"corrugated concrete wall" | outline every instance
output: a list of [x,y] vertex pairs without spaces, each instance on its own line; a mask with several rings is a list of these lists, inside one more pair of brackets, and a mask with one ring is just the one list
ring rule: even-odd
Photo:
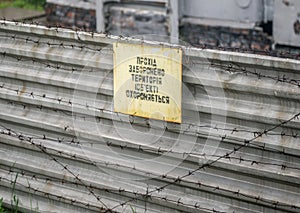
[[112,43],[121,42],[170,46],[166,44],[95,34],[0,21],[0,194],[4,199],[5,205],[16,204],[23,210],[34,212],[230,212],[300,212],[300,118],[300,65],[299,61],[254,55],[181,47],[184,53],[183,62],[183,124],[175,124],[113,113],[113,58]]

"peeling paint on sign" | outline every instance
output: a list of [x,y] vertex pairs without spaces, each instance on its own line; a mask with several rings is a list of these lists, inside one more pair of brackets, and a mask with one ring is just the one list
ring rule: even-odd
[[181,123],[182,77],[182,50],[179,48],[172,48],[160,46],[154,46],[118,43],[114,43],[114,110],[121,113],[148,118],[163,120],[177,123]]

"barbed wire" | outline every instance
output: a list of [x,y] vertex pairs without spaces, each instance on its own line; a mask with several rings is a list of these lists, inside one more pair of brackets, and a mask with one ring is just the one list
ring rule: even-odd
[[[80,185],[88,189],[91,194],[96,197],[100,203],[99,197],[95,194],[93,190],[98,190],[111,193],[120,194],[128,192],[136,196],[138,195],[144,197],[145,195],[141,193],[126,190],[122,188],[114,190],[109,188],[101,188],[93,186],[92,184],[86,185],[83,180],[80,179],[79,176],[72,172],[68,167],[68,166],[62,163],[49,152],[49,150],[56,151],[56,150],[44,146],[40,143],[34,141],[41,138],[24,136],[24,134],[18,133],[10,129],[6,129],[7,132],[0,131],[0,134],[4,134],[19,139],[20,142],[28,142],[32,145],[39,148],[42,152],[52,159],[53,161],[57,163],[73,177],[77,183],[74,183],[74,185]],[[205,208],[201,208],[199,205],[195,204],[196,205],[185,204],[179,200],[171,200],[166,197],[152,196],[155,198],[187,206],[188,207],[193,207],[200,210],[207,210],[211,212],[216,212],[221,213],[220,211],[216,211],[212,209]],[[34,190],[34,192],[38,192],[46,194],[49,197],[50,194],[34,188],[30,188],[30,186],[24,186],[27,188]],[[113,212],[113,209],[109,209],[106,205],[106,210],[100,209],[102,213],[103,212]],[[61,156],[63,152],[67,157],[69,154],[62,151],[58,151]],[[50,140],[44,136],[43,136],[42,140]],[[25,176],[25,171],[22,170],[20,173]],[[77,200],[72,199],[71,201],[72,205]],[[63,196],[59,196],[51,195],[56,198],[60,198]],[[136,167],[130,169],[137,171]],[[136,200],[134,197],[130,202],[132,202]],[[6,178],[0,177],[0,181]],[[48,178],[46,178],[46,181],[52,181]],[[37,179],[36,175],[31,178]],[[13,182],[14,180],[5,179],[9,181]],[[62,180],[62,184],[67,181]],[[91,163],[96,166],[99,164]],[[9,172],[11,173],[12,171],[10,168]],[[147,174],[151,174],[148,171]],[[109,163],[104,163],[107,165]],[[74,155],[71,156],[74,158]],[[114,165],[121,166],[116,164]],[[126,204],[122,205],[122,207]]]
[[[266,75],[256,71],[252,71],[240,65],[231,62],[227,64],[221,63],[211,62],[211,66],[219,68],[230,72],[247,75],[252,75],[257,77],[258,79],[265,78],[271,79],[277,82],[287,83],[296,86],[300,87],[300,79],[294,79],[290,78],[284,74],[280,76],[280,75],[276,76]],[[19,37],[15,35],[0,35],[14,40],[19,39],[27,42],[31,42],[37,45],[42,44],[46,45],[50,47],[71,48],[73,49],[76,48],[81,50],[85,48],[92,51],[101,52],[104,48],[92,48],[86,44],[79,45],[61,42],[56,43],[54,42],[51,43],[50,41],[44,42],[39,39],[31,39],[29,36],[25,37]],[[58,64],[54,65],[50,63],[43,60],[23,57],[21,56],[16,56],[12,54],[9,54],[4,51],[0,53],[4,57],[11,57],[15,59],[20,62],[30,61],[33,63],[39,63],[49,68],[54,68],[58,70],[65,70],[74,72],[75,71],[82,71],[82,67],[78,68],[74,68],[75,66],[71,68],[64,67],[62,64]],[[194,65],[198,63],[192,60],[189,60],[189,65]],[[83,43],[79,38],[76,42]],[[15,22],[16,26],[20,22]],[[108,33],[104,35],[109,36]],[[89,71],[92,72],[92,69]],[[59,30],[59,28],[56,29]]]
[[[230,47],[222,45],[212,45],[205,43],[202,42],[201,44],[193,44],[193,46],[198,48],[205,49],[214,49],[223,51],[238,52],[240,53],[255,54],[268,56],[284,58],[289,58],[299,60],[300,58],[300,49],[297,49],[297,53],[293,53],[293,48],[287,48],[279,50],[275,50],[265,49],[263,50],[250,48],[246,48],[240,47],[241,48]],[[0,18],[0,24],[5,26],[9,23],[14,23],[15,25],[28,24],[34,26],[38,26],[45,27],[50,30],[54,30],[58,33],[61,29],[65,29],[63,25],[58,24],[54,25],[44,24],[44,25],[38,22],[33,20],[29,21],[23,20],[22,22],[18,20],[14,20],[8,21],[5,17],[1,17],[3,18]],[[77,27],[74,29],[68,29],[70,30],[74,30],[78,36],[78,40],[81,41],[78,32],[82,32],[87,33],[91,35],[93,38],[95,34],[100,35],[95,31],[88,31],[87,32],[85,28],[81,28]],[[99,33],[104,37],[110,37],[111,35],[112,34],[108,31],[104,31],[106,32],[101,32]],[[122,35],[117,36],[121,39],[130,39],[131,37],[126,36]],[[157,42],[155,43],[159,44],[162,42]]]
[[[267,164],[269,163],[255,161],[242,158],[241,156],[240,158],[230,157],[227,152],[226,156],[213,156],[219,158],[218,162],[220,159],[229,159],[229,160],[233,159],[238,160],[241,162],[251,162],[251,165],[257,165],[261,164],[270,165],[274,165],[281,166],[282,170],[283,170],[290,167],[283,164],[282,165],[276,164]],[[258,135],[254,138],[262,137],[264,135],[269,135],[270,131],[276,129],[274,128],[271,129],[267,130],[265,130],[260,132],[256,132],[254,133]],[[279,125],[276,127],[277,128],[284,125],[293,120],[297,118],[298,118],[299,114],[298,114],[287,122],[283,122]],[[64,140],[58,139],[53,139],[53,140],[61,143]],[[164,152],[163,149],[158,149],[157,153],[162,153]],[[253,141],[254,140],[250,140],[247,144],[246,141],[244,141],[247,146],[249,146],[251,141]],[[242,148],[234,148],[234,153],[238,151],[238,150]],[[44,134],[43,138],[36,138],[39,139],[48,139]],[[110,143],[109,142],[108,146],[114,146],[114,144]],[[126,148],[126,146],[120,146],[121,150],[122,149]],[[235,132],[238,130],[236,129],[232,129],[233,132]],[[18,138],[22,138],[22,135],[18,135]],[[146,151],[146,149],[140,148],[140,150]],[[7,135],[11,135],[10,131]],[[290,137],[287,135],[281,134],[288,137]],[[183,154],[188,154],[186,153],[180,153]],[[197,154],[195,153],[189,153],[192,154]],[[171,151],[167,150],[165,151],[169,151],[169,152]],[[57,161],[53,159],[55,162]],[[243,147],[246,146],[245,144]],[[62,153],[61,150],[60,153]],[[250,131],[245,131],[248,132]]]
[[[96,193],[87,186],[79,177],[80,176],[76,174],[68,168],[68,165],[63,163],[56,158],[55,157],[55,156],[48,152],[48,148],[40,143],[34,141],[37,139],[42,139],[31,136],[27,136],[23,134],[21,134],[9,128],[4,128],[6,129],[6,133],[5,131],[0,131],[0,134],[2,134],[17,138],[21,141],[25,141],[37,148],[43,153],[60,166],[71,175],[73,176],[75,180],[82,184],[82,185],[86,187],[86,188],[92,196],[94,196],[98,202],[102,205],[106,211],[109,209],[105,203],[101,200],[100,196],[96,195]],[[46,138],[45,134],[43,137],[44,141]],[[58,151],[58,153],[62,153],[62,151]]]
[[[231,72],[233,74],[242,74],[246,76],[250,75],[253,76],[257,77],[257,79],[261,79],[263,78],[270,79],[278,83],[284,83],[299,87],[297,88],[300,88],[300,81],[299,79],[295,79],[289,78],[286,74],[275,76],[267,75],[256,71],[252,71],[247,68],[242,67],[239,65],[235,64],[235,68],[232,62],[227,65],[223,63],[219,63],[219,64],[215,62],[211,63],[206,62],[207,63],[211,66],[222,70],[227,72]],[[72,68],[68,68],[68,67],[61,64],[53,64],[40,59],[23,57],[24,56],[15,56],[6,52],[0,52],[0,55],[5,58],[5,57],[9,57],[14,59],[18,62],[27,62],[38,63],[46,67],[47,68],[53,68],[57,70],[61,70],[73,72],[82,72],[83,68],[74,66]],[[194,66],[198,64],[198,63],[192,60],[189,60],[188,65],[190,66]],[[90,72],[94,72],[93,68],[88,69],[90,70],[83,70],[85,71]],[[202,64],[205,62],[200,62]]]
[[75,44],[70,44],[67,42],[62,42],[58,43],[52,42],[49,41],[45,42],[40,39],[35,40],[30,38],[29,36],[25,38],[23,37],[19,37],[16,35],[9,36],[7,35],[0,35],[0,38],[4,38],[12,40],[22,40],[26,42],[24,43],[31,43],[38,46],[41,45],[45,45],[49,47],[69,48],[73,49],[84,50],[84,49],[101,53],[103,50],[103,48],[93,48],[89,46],[86,44],[79,45]]
[[229,63],[228,65],[224,65],[222,66],[218,64],[213,63],[212,66],[215,67],[223,69],[229,72],[238,73],[242,73],[247,76],[247,75],[251,75],[256,77],[259,79],[264,78],[273,80],[277,82],[280,82],[289,84],[294,85],[300,87],[300,80],[298,79],[292,79],[287,76],[284,74],[281,76],[279,75],[275,77],[275,76],[266,75],[256,71],[250,71],[250,70],[235,63]]
[[[289,58],[293,59],[298,60],[300,59],[300,50],[297,49],[297,53],[293,53],[293,48],[287,48],[279,50],[274,50],[264,49],[264,50],[248,48],[244,48],[240,47],[240,48],[231,47],[220,45],[221,46],[207,44],[202,42],[201,44],[193,44],[193,46],[198,48],[205,49],[214,49],[224,51],[237,52],[242,53],[255,54],[276,57],[285,58]],[[3,18],[0,18],[1,25],[6,26],[9,22],[9,24],[14,23],[17,27],[17,25],[28,24],[34,26],[38,26],[45,27],[49,30],[54,30],[58,32],[65,28],[61,25],[43,25],[36,21],[32,21],[26,22],[25,20],[21,22],[16,20],[8,21],[5,17],[1,17]],[[87,32],[84,28],[80,28],[76,27],[75,30],[71,29],[68,30],[73,30],[76,34],[78,38],[78,41],[81,42],[82,40],[80,39],[79,32],[83,32],[89,34],[93,39],[96,34],[94,31]],[[110,32],[106,31],[107,32],[101,32],[97,34],[97,36],[102,35],[102,37],[108,38],[112,36]],[[120,38],[118,39],[131,39],[131,37],[129,36],[120,35],[116,37]],[[161,42],[157,42],[153,41],[157,44],[161,44]],[[92,47],[91,50],[93,49]]]
[[[221,156],[214,160],[211,160],[211,162],[203,164],[197,168],[188,172],[188,173],[180,177],[179,177],[174,181],[166,184],[148,192],[147,195],[151,197],[151,194],[155,192],[160,192],[172,185],[176,184],[184,179],[193,175],[197,172],[206,168],[208,168],[212,166],[216,163],[223,159],[225,159],[243,148],[246,147],[257,139],[262,137],[265,135],[267,136],[269,132],[273,131],[275,129],[287,124],[288,123],[296,119],[299,119],[300,113],[298,113],[288,120],[284,121],[277,125],[266,130],[265,130],[256,136],[249,140],[245,139],[244,144],[234,148],[235,149],[231,151],[222,156]],[[122,205],[126,205],[126,201],[125,203],[119,204]],[[290,206],[291,208],[295,208],[295,206]],[[257,197],[258,200],[262,198],[258,197]],[[117,206],[112,209],[114,209],[120,206]],[[127,201],[131,203],[131,200]]]
[[[181,129],[171,128],[165,125],[163,128],[168,131],[177,134],[188,134],[199,137],[207,137],[207,134],[199,131],[198,129],[202,129],[213,130],[217,132],[213,135],[221,140],[219,141],[233,143],[231,142],[243,143],[244,139],[231,137],[233,135],[240,133],[247,133],[254,136],[260,135],[263,131],[238,128],[235,127],[231,128],[221,127],[217,125],[211,125],[206,124],[204,125],[200,125],[188,123],[181,123]],[[118,115],[119,114],[110,109],[97,107],[92,106],[87,103],[77,103],[71,100],[70,99],[66,100],[61,97],[54,97],[50,95],[36,93],[28,91],[22,91],[22,96],[26,95],[30,98],[34,99],[39,98],[46,100],[56,101],[58,105],[64,104],[68,106],[76,106],[85,108],[87,110],[94,110],[98,112]],[[278,136],[282,138],[286,138],[287,137],[296,139],[300,138],[300,136],[297,132],[293,132],[289,133],[283,130],[280,132],[269,132],[268,135],[271,136]],[[278,149],[267,147],[265,143],[263,144],[251,144],[252,148],[253,147],[259,148],[265,151],[269,150],[275,152],[282,154],[287,154],[284,149]],[[20,88],[13,88],[5,86],[5,83],[0,83],[0,89],[16,93],[18,96],[21,90]],[[13,101],[7,102],[12,105],[18,106],[25,111],[30,105],[25,103],[21,103]],[[131,116],[131,125],[137,125],[143,127],[150,128],[146,121],[146,119],[144,123],[138,123],[134,121],[134,117]],[[70,112],[69,116],[73,115],[76,118],[80,118],[87,121],[89,117],[82,114],[78,115],[74,112]],[[67,115],[69,114],[65,110],[53,109],[51,111],[57,112],[61,112]],[[34,107],[40,109],[38,110],[50,109],[42,105],[37,105]],[[96,116],[96,122],[101,122],[101,115]],[[218,131],[225,131],[229,134],[217,134]],[[170,152],[173,150],[165,150],[164,152]],[[68,127],[64,127],[65,131],[69,128]],[[122,120],[119,116],[120,121],[122,122]],[[180,154],[186,154],[184,153],[177,153]],[[154,125],[152,128],[156,128]],[[161,149],[160,152],[163,152]]]
[[[4,90],[9,91],[17,95],[21,95],[21,94],[33,99],[40,98],[45,100],[49,100],[57,102],[57,104],[64,104],[68,106],[76,106],[85,108],[87,110],[92,110],[99,111],[103,113],[105,112],[110,113],[119,114],[110,109],[92,106],[87,103],[77,103],[69,99],[65,99],[56,96],[38,93],[36,93],[29,91],[20,91],[23,89],[16,87],[14,88],[7,86],[6,87],[4,82],[0,83],[0,89]],[[202,136],[201,132],[197,131],[196,130],[200,128],[203,129],[211,129],[217,131],[225,131],[229,133],[229,135],[224,135],[218,136],[224,141],[232,135],[238,133],[249,133],[255,136],[260,134],[261,132],[257,130],[244,129],[240,128],[227,128],[221,127],[217,125],[201,125],[190,123],[186,123],[184,122],[181,124],[182,130],[171,129],[170,127],[164,126],[165,129],[175,133],[186,133],[186,134],[190,133],[197,136]],[[300,138],[299,134],[295,132],[290,133],[283,131],[278,133],[274,132],[270,132],[269,135],[274,136],[298,138]],[[17,101],[9,101],[10,104],[18,105],[25,110],[27,106],[31,106],[29,104],[16,102]],[[130,116],[131,118],[131,124],[137,123],[135,124],[140,125],[150,128],[148,124],[139,124],[134,121],[134,117]],[[35,107],[39,109],[47,108],[41,104]],[[81,114],[77,116],[87,120],[88,117]],[[64,110],[55,109],[54,111],[59,111],[65,113],[68,113]],[[97,115],[97,121],[100,122],[101,118]],[[69,112],[72,114],[77,117],[75,112]],[[238,142],[242,141],[238,139],[232,139]],[[262,148],[265,146],[261,145],[260,147]],[[122,121],[120,117],[118,118]],[[196,129],[195,131],[191,129]]]
[[[134,149],[139,152],[150,152],[158,154],[156,155],[161,155],[167,153],[175,154],[179,155],[188,156],[194,156],[212,158],[210,157],[219,158],[223,155],[210,155],[205,153],[191,152],[186,152],[172,151],[174,150],[158,147],[157,149],[145,146],[139,145],[134,146],[134,144],[128,145],[122,145],[111,142],[107,142],[105,146],[117,148],[121,150],[130,149]],[[262,161],[248,159],[244,156],[245,157],[239,156],[240,157],[230,156],[226,156],[225,160],[231,161],[232,160],[236,160],[240,163],[245,162],[251,163],[251,166],[258,165],[264,165],[279,166],[282,170],[289,169],[300,170],[300,167],[293,167],[288,165],[275,163],[271,163]],[[84,142],[75,138],[70,139],[60,138],[55,138],[48,136],[45,132],[44,136],[36,137],[31,136],[30,139],[41,140],[45,140],[59,143],[60,144],[64,144],[75,145],[79,147],[84,144]],[[61,156],[62,155],[73,158],[77,158],[86,162],[90,162],[90,159],[81,157],[63,152],[64,151],[58,151],[54,149],[49,148],[47,149],[53,151],[57,154]],[[121,166],[118,164],[113,164],[104,161],[102,162],[96,161],[98,162],[94,162],[94,165],[98,165],[100,163],[105,166],[111,165],[116,166]],[[11,135],[12,130],[0,125],[2,129],[2,134],[4,134],[3,130],[6,130],[8,135]],[[18,138],[23,136],[26,133],[13,133],[18,136]],[[90,141],[86,141],[86,143],[94,143]],[[137,168],[136,171],[140,171]],[[148,174],[152,173],[147,172]],[[143,172],[142,170],[139,172]]]
[[[198,209],[202,208],[196,203],[192,205],[190,204],[183,204],[185,203],[177,199],[177,201],[169,199],[165,197],[154,196],[150,196],[150,193],[158,192],[173,184],[182,183],[180,182],[192,183],[189,181],[185,181],[184,179],[194,174],[201,169],[204,169],[204,167],[210,167],[221,159],[235,159],[229,155],[238,151],[236,150],[241,148],[246,146],[257,138],[250,140],[242,146],[234,150],[234,151],[223,156],[216,156],[219,160],[214,160],[210,163],[204,164],[198,168],[189,172],[189,174],[178,178],[170,177],[166,174],[158,177],[172,182],[165,185],[154,190],[147,189],[147,193],[145,194],[134,192],[127,191],[143,198],[148,197],[155,198],[159,198],[169,202],[171,202]],[[40,143],[34,141],[37,140],[51,140],[44,135],[43,137],[29,137],[10,129],[0,126],[6,131],[0,131],[0,134],[5,134],[11,137],[17,138],[22,142],[28,142],[32,145],[38,148],[51,159],[58,164],[71,175],[72,175],[77,182],[81,185],[88,188],[90,193],[97,198],[98,201],[101,202],[98,197],[95,193],[90,191],[94,188],[90,185],[87,185],[74,173],[68,168],[68,166],[62,163],[49,152],[50,148],[44,146]],[[205,187],[210,188],[214,191],[220,191],[229,192],[237,196],[255,199],[258,202],[267,203],[273,205],[277,208],[282,207],[290,207],[296,210],[297,206],[291,206],[277,202],[265,200],[261,197],[257,197],[245,194],[239,191],[233,191],[217,186],[206,185],[205,183],[197,182],[191,182],[199,187]],[[263,164],[265,163],[254,161],[248,160],[241,158],[235,158],[241,162],[246,161],[251,162],[251,165],[257,164]],[[282,125],[284,125],[300,116],[300,113],[293,117],[293,118],[283,122],[275,127],[277,128]],[[100,188],[106,192],[126,192],[126,190],[124,189],[113,190],[105,188]],[[138,197],[136,197],[120,204],[121,208],[125,205],[135,201]],[[66,156],[71,155],[62,151],[57,151],[61,156],[65,155]],[[267,132],[275,128],[274,126],[268,130],[260,135],[261,138],[263,135],[267,135]],[[283,171],[288,167],[284,165],[280,165]],[[211,212],[221,212],[214,209],[210,209]],[[111,211],[120,206],[116,206],[109,211]],[[73,154],[72,158],[76,158]],[[94,165],[98,165],[93,162],[92,163]],[[133,170],[137,170],[136,168],[132,168]],[[52,149],[53,152],[57,150]],[[152,173],[147,172],[148,175]],[[54,142],[57,139],[53,139]],[[98,187],[97,190],[101,190]],[[73,199],[71,202],[75,202]],[[107,165],[109,164],[105,163]]]
[[[49,199],[57,199],[62,202],[68,203],[72,205],[76,204],[78,206],[79,203],[81,203],[80,200],[78,200],[61,195],[56,195],[52,193],[44,191],[38,187],[32,187],[29,181],[27,181],[27,185],[21,183],[16,180],[11,180],[7,178],[3,177],[0,176],[0,182],[6,182],[12,184],[10,185],[15,185],[19,187],[22,187],[28,190],[29,194],[31,191],[35,194],[40,194],[43,196],[44,196]],[[108,212],[107,209],[99,207],[99,205],[95,205],[88,203],[84,206],[86,207],[90,209],[90,208],[94,208],[98,210],[96,211],[103,212]],[[16,172],[13,174],[13,170],[10,170],[9,173],[10,174],[15,175],[16,177],[20,174],[17,172]],[[47,178],[45,178],[46,183],[50,183],[53,182],[53,181]],[[29,178],[37,180],[38,179],[36,176],[32,176]],[[19,173],[23,176],[26,174],[23,170]],[[65,183],[64,179],[59,182],[61,183]]]
[[[72,205],[77,204],[82,202],[79,200],[74,199],[70,198],[67,198],[61,195],[57,195],[46,192],[36,187],[36,188],[31,186],[30,182],[27,182],[27,185],[17,182],[17,180],[12,180],[4,177],[0,177],[0,181],[4,182],[5,181],[11,184],[12,185],[16,185],[24,188],[35,193],[39,193],[50,199],[52,198],[57,199],[60,201],[66,202]],[[199,210],[216,213],[225,213],[227,212],[215,210],[214,208],[209,208],[201,207],[201,205],[196,202],[195,204],[191,204],[185,203],[180,199],[176,200],[168,198],[167,196],[163,197],[158,197],[160,196],[153,195],[151,199],[156,199],[171,203],[178,205],[181,205],[189,208],[193,208]],[[116,190],[105,188],[101,188],[90,185],[89,187],[94,190],[99,190],[114,194],[119,194],[117,195],[129,193],[136,195],[144,196],[144,194],[136,192],[126,190],[121,188]],[[88,203],[87,202],[84,206],[90,209],[93,208],[97,209],[101,212],[109,212],[105,209],[99,208],[99,206]],[[43,180],[47,183],[57,183],[53,180],[48,179],[50,178],[38,178],[35,176],[26,175],[31,179],[39,180]],[[27,174],[24,170],[15,172],[13,170],[9,170],[9,174],[16,175],[20,174],[23,176]],[[56,181],[59,183],[65,184],[68,181],[61,180]],[[73,183],[77,188],[81,184]],[[203,188],[206,185],[202,185]],[[112,213],[112,210],[108,211]]]
[[[61,126],[60,137],[56,138],[48,135],[47,131],[32,135],[26,132],[0,125],[0,135],[12,138],[23,144],[31,145],[36,148],[59,166],[73,178],[73,182],[62,179],[57,181],[66,182],[79,185],[95,198],[100,206],[88,203],[87,207],[96,208],[102,212],[113,212],[117,209],[138,201],[150,201],[154,199],[171,203],[178,206],[211,212],[226,213],[213,208],[207,208],[196,202],[192,204],[181,199],[176,200],[159,194],[175,185],[190,186],[208,193],[223,193],[232,198],[245,200],[250,199],[253,203],[257,203],[277,209],[288,208],[298,211],[300,207],[295,204],[289,204],[282,201],[272,201],[261,195],[254,196],[240,190],[231,190],[220,184],[210,185],[204,182],[189,180],[192,176],[206,169],[215,167],[218,163],[235,162],[236,166],[245,166],[255,169],[260,166],[270,166],[275,167],[283,173],[289,170],[296,172],[300,171],[296,163],[289,163],[281,159],[275,162],[269,162],[267,158],[254,159],[244,154],[241,150],[247,147],[255,148],[263,152],[271,152],[286,156],[300,157],[294,153],[290,153],[283,147],[273,148],[267,147],[265,142],[255,143],[257,139],[272,137],[299,139],[300,137],[296,130],[285,130],[287,125],[291,126],[291,123],[300,117],[299,113],[288,119],[273,125],[269,123],[267,129],[232,127],[220,127],[216,125],[208,124],[203,125],[188,123],[183,123],[172,128],[165,125],[161,127],[170,133],[191,135],[205,138],[214,137],[222,143],[230,143],[232,147],[222,150],[223,154],[210,154],[195,151],[183,152],[166,148],[143,145],[139,145],[132,143],[107,141],[102,144],[110,148],[118,148],[120,152],[130,150],[142,153],[152,153],[159,157],[167,153],[176,158],[188,159],[185,157],[209,158],[207,162],[188,170],[185,174],[177,177],[167,174],[159,174],[129,165],[92,159],[81,155],[47,146],[44,142],[53,142],[63,145],[71,145],[79,148],[86,143],[99,143],[98,141],[79,139],[71,134],[72,126]],[[121,188],[117,189],[95,186],[82,178],[72,170],[71,166],[63,162],[60,158],[74,159],[95,166],[124,169],[154,179],[163,180],[163,186],[149,186],[142,192]],[[0,85],[0,90],[4,94],[21,95],[30,99],[53,101],[57,108],[50,109],[57,113],[63,113],[67,116],[73,116],[85,120],[96,118],[98,123],[105,118],[99,117],[105,113],[117,115],[120,122],[125,122],[119,114],[106,107],[97,107],[87,102],[77,103],[73,100],[62,96],[51,95],[28,89],[24,91],[17,85],[12,85],[4,81]],[[104,55],[104,50],[112,51],[110,47],[93,47],[93,42],[86,42],[81,39],[80,31],[75,31],[77,36],[76,41],[61,42],[45,41],[41,38],[32,39],[30,35],[24,37],[16,35],[0,35],[0,38],[28,43],[38,46],[44,45],[50,48],[68,48],[79,51],[93,51]],[[300,88],[300,80],[292,78],[286,74],[274,76],[264,74],[232,62],[208,62],[209,65],[224,72],[252,76],[258,79],[267,79],[272,80],[276,83],[283,83]],[[31,63],[35,66],[39,65],[43,68],[73,72],[83,72],[83,67],[79,65],[72,65],[61,62],[50,62],[45,60],[17,55],[0,50],[0,56],[4,59],[9,58],[19,63]],[[42,104],[25,103],[26,100],[19,101],[7,100],[8,104],[23,110],[28,109],[51,110]],[[110,193],[124,196],[125,201],[120,201],[120,204],[111,207],[106,204],[96,190],[105,193]],[[88,111],[92,110],[102,113],[96,117],[60,109],[60,105],[71,107],[79,107]],[[47,197],[61,200],[62,196],[51,194],[30,186],[18,183],[20,187],[29,188],[34,192],[43,194]],[[146,122],[136,121],[131,115],[129,124],[149,128],[162,128],[151,126]],[[199,65],[197,61],[192,59],[187,61],[187,65],[192,66]],[[73,204],[78,201],[66,197],[65,201]],[[0,176],[0,181],[12,182],[13,181]],[[30,176],[26,171],[20,170],[21,174]],[[45,181],[56,181],[49,178],[45,177]],[[106,38],[110,38],[110,34],[102,34]],[[59,28],[48,27],[59,32]],[[120,35],[118,41],[126,38]],[[87,72],[95,72],[92,67]],[[4,20],[0,25],[7,25]],[[218,134],[219,131],[225,131],[226,133]],[[157,42],[158,46],[164,43]],[[94,33],[89,34],[94,38]],[[35,173],[32,178],[37,178]],[[21,24],[15,21],[15,25]],[[216,133],[210,133],[211,129]],[[10,173],[14,171],[10,169]]]
[[292,48],[284,50],[270,50],[266,49],[264,50],[245,48],[237,48],[221,46],[217,46],[206,44],[195,44],[196,47],[204,49],[214,49],[222,51],[227,51],[234,52],[251,54],[255,54],[267,56],[282,58],[288,58],[292,59],[299,60],[300,58],[300,50],[298,50],[299,53],[292,53]]

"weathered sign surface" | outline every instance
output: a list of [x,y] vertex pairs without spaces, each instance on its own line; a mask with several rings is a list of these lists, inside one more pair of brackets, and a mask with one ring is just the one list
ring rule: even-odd
[[114,111],[137,116],[168,121],[172,122],[181,123],[181,114],[182,74],[182,49],[173,48],[141,45],[118,43],[114,43]]

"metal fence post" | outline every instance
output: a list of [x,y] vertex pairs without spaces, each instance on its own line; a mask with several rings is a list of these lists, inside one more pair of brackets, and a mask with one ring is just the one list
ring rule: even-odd
[[103,4],[104,4],[103,0],[96,0],[96,15],[97,31],[100,32],[104,32],[105,30],[105,21],[104,17]]
[[170,42],[173,43],[178,43],[179,33],[179,13],[178,8],[179,10],[178,4],[178,0],[169,0],[169,4],[168,6],[170,13],[169,11],[170,19],[170,34],[171,38]]

